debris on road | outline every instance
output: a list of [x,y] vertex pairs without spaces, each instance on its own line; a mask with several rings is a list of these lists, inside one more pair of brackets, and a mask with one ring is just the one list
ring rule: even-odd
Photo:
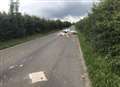
[[48,80],[46,76],[44,71],[40,71],[40,72],[31,73],[30,72],[29,77],[32,81],[32,84],[39,82],[45,81],[49,81]]

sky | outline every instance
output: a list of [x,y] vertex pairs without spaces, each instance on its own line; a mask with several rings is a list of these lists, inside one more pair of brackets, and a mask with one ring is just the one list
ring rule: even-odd
[[[93,5],[93,3],[99,2],[96,0],[20,0],[20,12],[24,13],[22,14],[27,14],[34,15],[38,16],[42,18],[52,19],[56,20],[57,19],[62,19],[60,20],[65,21],[76,22],[85,17],[88,13],[89,12],[90,12]],[[0,7],[0,11],[4,11],[8,12],[9,6],[9,0],[1,0]]]

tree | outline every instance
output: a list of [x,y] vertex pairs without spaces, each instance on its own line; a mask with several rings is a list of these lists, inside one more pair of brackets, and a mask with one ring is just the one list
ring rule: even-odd
[[120,73],[120,42],[120,1],[118,0],[103,0],[98,4],[100,5],[94,5],[93,10],[92,8],[92,13],[89,14],[88,17],[85,18],[77,23],[76,26],[83,34],[84,32],[84,34],[88,40],[89,40],[96,51],[101,53],[106,56],[106,57],[109,61],[109,62],[113,67],[114,70],[112,71],[118,72]]

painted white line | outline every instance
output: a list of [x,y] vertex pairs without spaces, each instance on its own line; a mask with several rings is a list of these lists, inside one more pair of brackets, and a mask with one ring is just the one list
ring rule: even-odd
[[19,66],[19,67],[23,67],[25,65],[22,64],[20,65]]
[[16,67],[14,65],[9,67],[10,70]]
[[31,73],[30,72],[29,77],[32,81],[32,84],[39,82],[48,81],[47,76],[46,78],[45,72],[41,71],[39,72]]

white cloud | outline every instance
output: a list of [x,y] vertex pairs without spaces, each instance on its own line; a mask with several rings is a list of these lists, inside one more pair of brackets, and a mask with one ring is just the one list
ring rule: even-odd
[[79,21],[85,17],[87,16],[74,16],[68,15],[68,16],[61,18],[53,18],[53,20],[58,20],[58,19],[64,22],[67,21],[73,23],[75,23]]
[[72,23],[75,23],[79,21],[85,17],[87,16],[69,16],[71,15],[67,16],[61,19],[61,21],[64,21],[62,22],[67,21],[68,21]]
[[1,1],[0,6],[0,11],[4,12],[2,11],[4,11],[8,12],[9,6],[9,0],[0,0]]
[[[20,0],[20,12],[32,15],[34,15],[42,17],[51,18],[63,18],[63,20],[75,21],[76,20],[77,22],[78,18],[79,18],[83,16],[89,12],[92,6],[93,1],[94,2],[96,2],[99,0]],[[0,3],[0,11],[4,11],[8,12],[9,6],[9,1],[11,0],[1,0],[2,3]],[[68,16],[69,15],[71,16]]]
[[30,15],[35,15],[43,17],[48,17],[49,16],[54,12],[61,11],[59,10],[64,9],[64,5],[65,7],[64,2],[61,2],[61,0],[53,0],[55,1],[51,0],[33,0],[27,1],[29,0],[24,0],[24,1],[20,3],[20,11],[23,13],[32,14]]

